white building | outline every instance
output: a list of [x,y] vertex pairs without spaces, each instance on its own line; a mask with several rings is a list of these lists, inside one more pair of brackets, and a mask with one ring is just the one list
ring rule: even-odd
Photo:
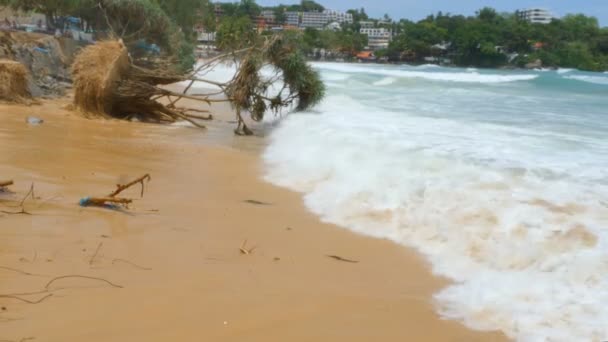
[[550,23],[555,17],[551,12],[546,9],[538,8],[532,8],[528,9],[519,10],[517,13],[520,19],[528,21],[531,23],[535,23],[546,24]]
[[303,12],[302,17],[301,28],[310,28],[321,29],[325,27],[328,23],[329,19],[328,15],[324,12]]
[[276,19],[275,12],[272,10],[263,10],[261,13],[261,15],[267,23],[274,23]]
[[327,15],[329,23],[330,22],[337,22],[341,24],[343,23],[347,23],[352,24],[353,22],[353,18],[352,14],[331,10],[327,10],[327,9],[323,12]]
[[287,11],[289,12],[285,12],[286,22],[286,24],[292,26],[296,26],[296,27],[300,25],[300,14],[299,12],[295,12]]
[[361,26],[361,28],[373,28],[375,25],[376,24],[372,21],[360,21],[359,23]]
[[384,49],[388,48],[390,42],[392,37],[391,31],[385,28],[374,28],[362,27],[359,32],[368,36],[368,47],[373,50]]

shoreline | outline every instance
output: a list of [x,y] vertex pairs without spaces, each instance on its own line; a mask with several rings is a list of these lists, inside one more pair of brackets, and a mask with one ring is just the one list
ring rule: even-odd
[[[85,119],[61,109],[68,100],[44,101],[42,106],[0,105],[5,123],[0,129],[0,178],[15,178],[14,195],[0,197],[2,210],[20,200],[34,181],[37,199],[24,204],[33,215],[0,215],[0,265],[42,276],[27,275],[0,269],[0,294],[39,291],[52,276],[75,274],[99,277],[123,286],[120,290],[94,280],[66,279],[53,285],[51,297],[38,304],[25,304],[10,298],[0,298],[0,339],[16,340],[33,336],[39,341],[102,340],[163,341],[172,340],[271,341],[349,340],[506,341],[503,334],[471,331],[458,322],[443,320],[434,311],[432,295],[449,282],[432,276],[426,262],[413,251],[392,242],[365,237],[336,226],[322,223],[304,207],[301,195],[263,182],[259,151],[264,144],[261,138],[234,137],[228,125],[232,118],[227,112],[217,117],[207,133],[193,128]],[[78,198],[110,192],[116,185],[145,174],[153,175],[142,200],[138,198],[128,213],[77,207]],[[45,119],[41,126],[27,126],[25,117],[31,115]],[[326,256],[336,255],[359,263],[340,262]],[[248,256],[238,252],[246,240],[245,249],[255,248]],[[125,193],[136,198],[140,197],[138,188]]]

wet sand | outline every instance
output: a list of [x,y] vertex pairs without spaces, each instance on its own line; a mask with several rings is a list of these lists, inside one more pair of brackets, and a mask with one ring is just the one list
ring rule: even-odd
[[[16,206],[34,182],[36,200],[26,200],[24,209],[33,215],[0,214],[0,266],[20,270],[28,274],[0,268],[0,340],[18,341],[32,336],[37,341],[493,341],[504,341],[503,334],[473,332],[456,322],[442,320],[434,313],[432,294],[447,283],[431,275],[425,262],[416,254],[390,242],[362,237],[335,226],[324,224],[305,210],[299,195],[259,181],[262,171],[258,153],[264,139],[233,137],[229,117],[220,117],[207,133],[192,128],[97,120],[88,120],[61,109],[66,100],[30,107],[0,105],[0,179],[14,179],[13,194],[0,194],[0,211],[20,211]],[[146,185],[144,197],[139,200],[139,186],[124,193],[136,200],[127,213],[77,206],[80,197],[107,195],[116,185],[150,172],[153,180]],[[29,304],[1,295],[41,291],[50,279],[64,275],[81,275],[102,278],[122,287],[113,287],[103,281],[80,278],[60,279],[49,286],[51,296],[38,304]],[[24,122],[28,114],[46,119],[41,126],[30,126]],[[334,255],[359,261],[351,264],[326,257]],[[34,302],[46,293],[18,296]],[[248,256],[238,251],[246,239],[246,249],[256,247]]]

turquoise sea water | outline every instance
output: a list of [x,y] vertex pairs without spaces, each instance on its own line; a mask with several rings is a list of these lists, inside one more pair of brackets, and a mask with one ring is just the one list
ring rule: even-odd
[[471,328],[483,330],[498,329],[520,341],[608,341],[608,250],[608,74],[582,72],[574,70],[542,71],[513,71],[378,65],[317,63],[313,66],[319,70],[328,87],[328,97],[313,111],[290,115],[272,132],[264,157],[268,181],[303,193],[307,207],[323,219],[363,234],[388,239],[416,249],[428,259],[435,273],[452,279],[455,283],[435,295],[435,307],[444,317],[461,321]]

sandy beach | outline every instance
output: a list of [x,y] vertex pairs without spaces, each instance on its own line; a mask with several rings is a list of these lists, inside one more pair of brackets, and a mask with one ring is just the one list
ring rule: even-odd
[[[20,212],[19,202],[34,183],[36,200],[25,200],[24,209],[32,215],[0,214],[0,341],[11,341],[129,341],[504,341],[503,334],[474,332],[455,322],[443,320],[435,313],[432,295],[447,282],[432,276],[424,260],[415,253],[393,243],[359,236],[339,227],[324,224],[306,210],[299,195],[262,182],[262,166],[258,156],[265,140],[259,137],[233,137],[229,116],[219,116],[207,132],[187,127],[85,119],[62,108],[70,101],[66,99],[35,106],[0,105],[0,179],[14,179],[13,194],[0,194],[0,211]],[[118,185],[148,173],[152,176],[141,199],[139,186],[124,193],[136,200],[127,213],[78,206],[79,198],[108,194]],[[116,287],[101,280],[74,277],[55,280],[44,293],[29,295],[21,293],[41,292],[52,278],[68,274],[105,279]],[[25,122],[29,114],[46,120],[42,125],[32,126]],[[52,294],[36,305],[7,296],[11,294],[33,302]],[[338,256],[358,263],[338,261],[327,256]],[[239,252],[239,247],[252,251],[249,255]]]

